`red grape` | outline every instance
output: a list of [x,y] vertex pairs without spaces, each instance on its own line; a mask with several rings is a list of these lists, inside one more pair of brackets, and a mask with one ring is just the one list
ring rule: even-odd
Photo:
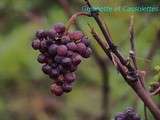
[[61,45],[57,47],[57,54],[60,56],[65,56],[67,53],[67,47],[65,45]]
[[57,49],[57,45],[56,44],[52,44],[49,48],[48,50],[49,54],[54,56],[55,54],[56,56]]
[[32,48],[36,50],[40,48],[41,44],[40,40],[37,39],[33,41],[32,44]]
[[68,83],[73,83],[71,82],[75,81],[76,77],[75,73],[71,72],[73,73],[66,73],[64,76],[64,80]]
[[52,94],[56,95],[57,96],[61,96],[63,93],[63,91],[62,87],[56,84],[52,84],[50,88]]

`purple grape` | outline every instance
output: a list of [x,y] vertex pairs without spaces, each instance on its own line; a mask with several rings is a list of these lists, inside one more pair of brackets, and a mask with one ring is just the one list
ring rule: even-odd
[[57,54],[60,56],[65,56],[67,53],[67,47],[64,45],[59,45],[57,48]]
[[59,76],[60,73],[58,69],[56,68],[55,68],[51,70],[50,75],[51,78],[55,78]]
[[73,42],[71,42],[66,45],[68,49],[72,51],[76,51],[77,49],[77,45]]
[[52,68],[50,67],[52,66],[50,66],[46,64],[47,65],[43,65],[42,67],[42,71],[46,74],[50,74]]
[[68,83],[73,83],[71,82],[75,81],[76,77],[75,73],[71,72],[73,73],[66,73],[64,76],[64,80]]
[[62,87],[63,91],[67,93],[71,91],[72,91],[72,85],[67,83],[64,83]]
[[88,38],[84,37],[81,39],[82,44],[83,42],[88,48],[90,45],[90,41],[89,43]]
[[40,54],[37,59],[38,62],[41,63],[46,63],[47,61],[47,56],[43,55],[45,54]]
[[62,60],[62,64],[65,66],[70,66],[71,64],[71,58],[67,58],[67,57],[63,59]]
[[41,48],[39,48],[43,51],[46,51],[47,49],[47,45],[45,40],[44,40],[42,41],[41,42]]
[[53,29],[51,29],[48,34],[49,38],[53,39],[51,40],[55,39],[55,38],[57,34],[57,32]]
[[64,57],[56,55],[54,58],[54,60],[56,63],[61,64],[62,62],[62,60]]
[[84,36],[82,32],[78,31],[73,32],[69,33],[70,39],[73,40],[79,40]]
[[75,72],[77,70],[77,66],[76,66],[72,64],[69,69],[70,72]]
[[80,64],[82,57],[78,54],[76,54],[72,59],[72,61],[73,65],[78,66],[76,65]]
[[49,54],[53,56],[56,55],[57,49],[57,45],[56,44],[52,44],[49,48],[48,50]]
[[68,50],[67,53],[66,57],[67,56],[68,57],[72,57],[75,53],[72,51]]
[[88,46],[85,52],[85,54],[83,54],[84,59],[85,58],[89,58],[92,53],[91,47],[90,49]]
[[46,43],[47,47],[48,47],[55,43],[54,41],[50,40],[46,40]]
[[87,48],[86,47],[84,43],[78,43],[77,45],[77,49],[78,53],[82,55],[83,56],[84,55]]
[[62,87],[56,84],[52,84],[50,88],[52,94],[56,95],[57,96],[61,96],[63,93],[63,91]]
[[36,50],[39,49],[40,49],[41,44],[40,40],[37,39],[33,41],[32,44],[32,48]]
[[65,28],[64,24],[60,23],[56,23],[58,24],[55,24],[53,28],[54,28],[54,30],[58,33],[64,33],[65,32]]
[[41,40],[44,39],[42,38],[46,36],[45,31],[41,29],[42,30],[38,30],[36,33],[36,37]]

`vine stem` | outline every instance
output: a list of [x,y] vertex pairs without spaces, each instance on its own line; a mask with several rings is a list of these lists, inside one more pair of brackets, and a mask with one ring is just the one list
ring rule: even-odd
[[[130,57],[131,59],[135,69],[138,70],[136,58],[136,54],[135,43],[135,39],[134,24],[134,18],[133,14],[130,18],[130,23],[129,27],[130,39],[131,48],[130,53],[129,51]],[[148,120],[147,111],[147,109],[144,103],[144,114],[145,120]],[[140,78],[140,82],[144,88],[145,90],[144,79],[141,79],[142,77]]]
[[66,24],[66,29],[65,33],[68,31],[72,24],[76,24],[75,23],[77,19],[77,17],[82,16],[86,16],[90,17],[92,16],[88,13],[84,12],[78,12],[76,13],[70,17],[70,18]]

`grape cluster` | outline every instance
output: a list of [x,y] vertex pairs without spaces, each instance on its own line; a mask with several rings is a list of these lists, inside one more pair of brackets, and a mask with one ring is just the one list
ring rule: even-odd
[[92,52],[88,39],[82,32],[78,31],[70,32],[66,32],[66,28],[65,27],[62,23],[59,23],[54,25],[51,29],[47,31],[45,30],[40,30],[36,32],[36,36],[32,43],[32,45],[33,49],[41,51],[37,59],[39,63],[43,64],[42,69],[43,72],[48,75],[52,79],[54,79],[54,83],[52,84],[50,88],[52,93],[58,96],[62,95],[65,92],[71,92],[73,83],[76,79],[75,71],[76,71],[78,66],[81,62],[83,57],[84,58],[89,58]]
[[133,108],[128,108],[123,112],[121,112],[117,114],[114,120],[141,120],[137,113],[135,112]]

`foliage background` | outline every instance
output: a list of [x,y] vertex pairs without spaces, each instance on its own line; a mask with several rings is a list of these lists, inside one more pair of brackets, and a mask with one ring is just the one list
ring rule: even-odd
[[[99,68],[93,57],[82,62],[77,73],[78,79],[72,92],[61,97],[52,96],[49,91],[49,86],[51,81],[47,76],[42,73],[40,64],[36,60],[37,53],[31,47],[31,42],[36,30],[44,28],[48,29],[57,22],[67,22],[68,18],[63,9],[56,0],[1,0],[0,3],[0,120],[94,120],[99,118],[101,114],[101,101],[102,96],[101,92],[102,82],[101,83],[102,76]],[[160,55],[160,50],[158,49],[152,61],[146,59],[149,50],[156,37],[157,32],[160,28],[160,19],[159,15],[147,14],[137,14],[135,16],[135,23],[137,58],[140,69],[144,69],[146,61],[151,65],[149,69],[153,69],[155,65],[159,65]],[[136,98],[135,93],[127,85],[122,78],[112,66],[109,66],[110,97],[109,107],[111,118],[114,118],[116,113],[122,111],[127,107],[132,106],[136,107],[139,114],[143,117],[143,104],[140,100]],[[121,52],[123,52],[127,58],[129,49],[129,35],[128,31],[129,19],[130,14],[110,15],[107,13],[102,13],[101,15],[108,26],[114,42],[118,45]],[[105,55],[101,49],[91,37],[89,28],[87,24],[89,23],[94,26],[97,31],[101,34],[94,20],[85,17],[83,18],[79,18],[79,23],[82,30],[88,35],[99,54],[106,59]],[[100,1],[96,0],[91,2],[97,6],[115,5],[115,6],[128,4],[123,0],[116,1],[112,2],[111,0],[107,1]],[[70,8],[80,12],[83,5],[83,0],[68,0],[70,4]],[[148,75],[148,81],[151,82],[154,74]],[[152,120],[151,114],[149,114],[149,119]],[[130,4],[137,4],[137,2],[131,2]],[[159,104],[158,97],[155,98]],[[155,0],[153,3],[159,2]],[[72,30],[76,28],[73,27]]]

